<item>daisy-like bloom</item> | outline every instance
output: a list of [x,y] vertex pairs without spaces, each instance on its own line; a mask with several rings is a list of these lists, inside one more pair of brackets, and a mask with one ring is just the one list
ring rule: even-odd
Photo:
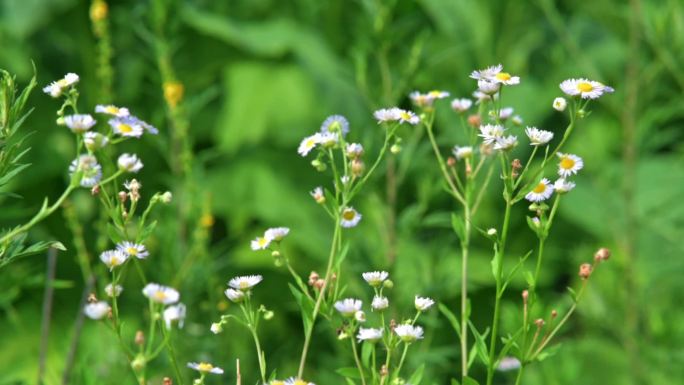
[[507,371],[514,370],[520,368],[521,364],[520,362],[517,358],[508,356],[501,359],[498,364],[496,369],[500,371]]
[[454,156],[457,160],[463,160],[461,159],[471,158],[473,153],[473,148],[469,146],[454,146],[452,152]]
[[297,151],[303,157],[307,156],[309,152],[315,148],[321,141],[321,133],[315,133],[315,134],[304,138],[300,144]]
[[561,194],[566,193],[570,191],[576,186],[574,182],[569,181],[564,178],[560,178],[554,182],[554,189],[556,193]]
[[397,336],[403,341],[407,343],[410,343],[423,338],[423,328],[419,326],[415,326],[410,324],[403,324],[395,327],[394,331]]
[[561,97],[556,97],[558,98],[555,98],[552,105],[554,109],[560,112],[564,111],[567,105],[567,102],[565,98]]
[[364,151],[363,147],[361,144],[355,143],[348,143],[346,147],[346,153],[348,157],[352,159],[356,159],[362,156]]
[[285,381],[275,379],[270,381],[266,384],[263,385],[284,385],[286,384]]
[[239,303],[243,301],[245,295],[243,291],[234,289],[232,288],[228,288],[224,293],[228,299],[235,303]]
[[96,120],[92,116],[88,114],[75,114],[71,115],[64,116],[64,122],[67,127],[73,132],[78,134],[86,132],[96,124]]
[[499,73],[504,69],[502,63],[497,65],[488,67],[482,70],[476,70],[471,73],[470,77],[477,80],[484,79],[491,79],[495,77]]
[[88,154],[84,154],[73,160],[69,167],[70,176],[77,172],[81,173],[80,185],[83,187],[93,187],[101,180],[102,174],[102,169],[94,156]]
[[142,120],[135,118],[139,121],[138,122],[145,130],[147,132],[150,134],[156,135],[159,132],[157,128],[150,124]]
[[285,381],[285,385],[315,385],[314,383],[306,381],[305,380],[293,377],[291,377]]
[[353,317],[357,312],[361,310],[362,304],[361,300],[351,298],[347,298],[340,301],[335,302],[334,306],[336,310],[338,310],[343,316],[348,317]]
[[321,204],[325,203],[325,196],[322,187],[318,186],[311,191],[310,194],[314,199],[317,203]]
[[61,96],[62,92],[68,87],[78,82],[80,77],[74,73],[67,73],[63,79],[58,80],[51,83],[47,86],[43,88],[43,92],[49,95],[54,98]]
[[543,178],[525,197],[528,201],[533,202],[540,202],[548,199],[552,194],[554,190],[554,186],[551,184],[547,178]]
[[105,293],[110,297],[117,297],[122,293],[123,289],[124,288],[120,285],[114,285],[110,284],[106,285],[104,289]]
[[118,117],[125,117],[130,115],[129,110],[124,107],[119,107],[112,105],[96,105],[95,112],[102,113]]
[[97,320],[101,319],[108,315],[111,309],[107,302],[103,301],[88,303],[84,308],[85,315],[92,319]]
[[320,128],[320,132],[324,134],[329,133],[341,133],[344,137],[349,131],[349,123],[347,119],[343,116],[339,115],[332,115],[325,119]]
[[241,276],[233,278],[228,282],[228,285],[233,288],[243,291],[247,291],[262,281],[264,278],[260,275],[250,275],[248,276]]
[[423,108],[432,106],[435,100],[442,99],[449,97],[449,93],[445,91],[434,90],[425,94],[415,91],[409,94],[409,96],[415,105]]
[[494,143],[497,139],[502,137],[504,133],[504,127],[500,125],[496,125],[486,124],[479,127],[480,132],[481,132],[478,136],[482,137],[485,144],[490,144]]
[[[612,92],[612,88],[606,86],[600,82],[589,80],[585,78],[578,79],[569,79],[560,83],[560,89],[566,94],[570,96],[579,96],[583,99],[597,99],[605,92]],[[611,90],[606,91],[606,87]]]
[[286,227],[279,227],[275,228],[270,228],[265,231],[265,233],[264,237],[272,240],[273,241],[280,242],[284,237],[288,235],[290,229]]
[[506,107],[499,110],[499,117],[501,120],[505,120],[509,118],[513,115],[514,111],[514,108],[512,107]]
[[509,136],[497,138],[493,148],[496,150],[507,151],[513,148],[518,145],[517,137],[512,135],[509,135]]
[[482,79],[478,81],[478,90],[487,95],[493,95],[498,93],[501,87],[500,83],[488,80]]
[[380,311],[386,309],[389,305],[388,298],[381,296],[375,295],[372,301],[371,307],[373,311]]
[[395,121],[399,119],[399,113],[401,109],[395,107],[389,108],[377,110],[373,114],[375,119],[377,120],[379,124],[385,122]]
[[402,123],[408,123],[412,125],[416,125],[420,122],[420,118],[411,111],[405,110],[400,110],[399,115],[399,121]]
[[462,113],[466,111],[471,107],[473,103],[471,99],[463,98],[459,98],[461,99],[454,99],[451,103],[451,108],[455,111],[461,113]]
[[142,136],[144,132],[144,128],[140,121],[136,118],[132,116],[126,116],[119,118],[119,117],[111,119],[108,122],[112,129],[114,133],[123,137],[133,137],[138,138]]
[[444,99],[449,97],[450,93],[446,91],[438,90],[432,90],[427,93],[428,97],[429,97],[435,100]]
[[351,207],[347,207],[343,209],[341,217],[341,221],[340,223],[342,227],[348,228],[355,227],[359,223],[363,216],[355,210],[355,209]]
[[210,373],[213,374],[223,374],[224,372],[222,368],[213,366],[212,364],[204,362],[197,363],[193,362],[191,362],[187,364],[188,367],[197,371],[204,374]]
[[149,254],[144,245],[131,242],[125,241],[117,244],[117,250],[118,250],[125,254],[129,257],[135,257],[139,259],[145,259]]
[[141,169],[143,168],[143,164],[137,156],[138,155],[125,153],[120,155],[117,161],[118,167],[122,170],[129,172],[137,173]]
[[378,287],[382,285],[384,281],[389,277],[389,273],[385,271],[374,271],[372,272],[364,272],[362,275],[363,279],[372,287]]
[[265,236],[261,236],[256,238],[250,242],[250,246],[252,250],[256,251],[259,250],[263,250],[267,249],[270,245],[272,239]]
[[358,342],[366,341],[371,342],[375,342],[382,338],[383,334],[383,328],[366,328],[360,327],[357,336]]
[[551,141],[554,135],[552,132],[538,129],[535,127],[527,127],[525,132],[529,139],[532,146],[537,146],[546,144]]
[[427,310],[434,305],[435,301],[431,299],[432,298],[415,296],[415,302],[414,300],[415,307],[417,310],[422,312]]
[[566,178],[576,173],[583,168],[583,159],[576,155],[572,154],[557,153],[558,157],[560,158],[559,165],[559,170],[558,172],[560,176]]
[[142,290],[143,294],[151,300],[155,302],[164,304],[169,305],[178,302],[180,295],[178,291],[172,288],[164,286],[154,283],[149,283]]
[[163,316],[167,329],[170,330],[174,322],[176,322],[179,328],[183,328],[186,315],[186,306],[180,302],[179,304],[172,306],[167,307],[163,312]]
[[87,149],[92,152],[96,151],[104,147],[108,144],[108,138],[100,133],[94,132],[85,132],[84,137],[84,143]]
[[101,253],[100,256],[101,261],[110,269],[110,271],[126,262],[128,255],[119,250],[108,250]]

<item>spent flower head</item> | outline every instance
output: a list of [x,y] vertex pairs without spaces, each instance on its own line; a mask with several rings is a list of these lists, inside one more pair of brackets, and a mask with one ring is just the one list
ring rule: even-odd
[[104,290],[108,297],[117,297],[122,293],[123,289],[124,288],[120,285],[114,285],[110,283],[105,286]]

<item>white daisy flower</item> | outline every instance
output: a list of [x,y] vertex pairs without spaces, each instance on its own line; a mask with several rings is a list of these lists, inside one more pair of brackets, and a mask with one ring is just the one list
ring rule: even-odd
[[292,377],[285,381],[284,385],[315,385],[314,383],[303,380],[298,378]]
[[317,203],[321,204],[325,203],[325,196],[322,187],[318,186],[311,191],[310,194],[314,199]]
[[79,172],[81,173],[80,185],[83,187],[93,187],[101,180],[102,174],[102,169],[97,160],[93,155],[85,154],[74,160],[73,160],[69,167],[70,178],[74,173]]
[[84,311],[85,315],[92,319],[97,320],[101,319],[108,315],[111,309],[107,302],[103,301],[96,302],[85,304]]
[[316,133],[316,134],[306,137],[303,139],[298,148],[298,153],[304,157],[320,143],[321,139],[321,133]]
[[454,156],[457,160],[463,160],[461,159],[471,158],[473,153],[473,148],[470,146],[454,146],[452,152]]
[[517,137],[512,135],[509,135],[509,136],[497,138],[493,148],[496,150],[507,151],[513,148],[518,145]]
[[104,147],[108,144],[109,140],[107,137],[99,133],[89,131],[84,134],[84,143],[87,149],[92,152],[96,151]]
[[126,262],[128,255],[124,253],[119,250],[108,250],[100,253],[100,259],[110,270],[110,271]]
[[385,271],[375,271],[371,272],[365,272],[361,274],[363,278],[370,286],[374,287],[378,287],[382,285],[384,281],[389,277],[389,273]]
[[560,112],[564,111],[567,105],[567,102],[565,98],[561,97],[556,97],[558,98],[555,98],[552,105],[554,109]]
[[248,276],[241,276],[233,278],[228,282],[228,285],[233,288],[238,290],[247,291],[262,281],[263,277],[260,275],[250,275]]
[[388,108],[377,110],[373,114],[375,119],[377,120],[379,124],[385,122],[395,121],[399,120],[399,113],[401,109],[395,107],[391,108]]
[[488,67],[483,70],[476,70],[471,73],[470,77],[477,80],[484,79],[491,79],[495,77],[499,73],[504,69],[502,63],[497,65]]
[[483,92],[478,89],[478,90],[474,91],[472,95],[476,100],[476,104],[479,104],[485,101],[494,100],[498,100],[498,94],[490,95]]
[[381,339],[383,335],[383,328],[365,328],[361,327],[358,332],[357,338],[359,342],[366,341],[373,342],[377,341]]
[[431,299],[432,298],[415,296],[415,300],[414,301],[415,307],[417,310],[422,312],[427,310],[434,305],[435,301]]
[[150,134],[157,135],[159,131],[158,130],[157,128],[150,124],[144,121],[137,118],[139,124]]
[[577,172],[583,168],[583,160],[579,156],[572,154],[567,154],[559,153],[557,154],[560,159],[558,172],[560,176],[566,178],[572,175],[577,174]]
[[167,307],[164,311],[163,314],[164,321],[168,330],[170,330],[174,322],[176,322],[179,328],[183,328],[186,315],[186,306],[180,302],[179,304],[172,306]]
[[400,110],[399,115],[399,122],[402,123],[408,123],[412,125],[416,125],[420,122],[420,118],[411,111],[405,110]]
[[353,317],[357,312],[361,310],[362,304],[361,300],[351,298],[347,298],[340,301],[335,302],[334,306],[336,310],[340,312],[343,316],[348,317]]
[[228,299],[232,301],[232,302],[239,303],[243,301],[245,296],[244,292],[240,290],[236,290],[232,288],[228,288],[224,293]]
[[78,82],[80,77],[74,73],[67,73],[63,79],[58,80],[51,83],[47,86],[43,88],[43,92],[44,92],[54,98],[61,96],[62,92],[68,87]]
[[351,207],[347,207],[343,209],[341,217],[341,221],[340,223],[342,227],[348,228],[355,227],[359,223],[363,216],[355,210],[355,209]]
[[102,113],[118,117],[125,117],[130,115],[129,110],[124,107],[119,107],[112,105],[96,105],[95,112]]
[[320,128],[320,133],[341,133],[344,137],[349,131],[349,123],[347,119],[343,116],[339,115],[332,115],[325,119]]
[[517,358],[513,357],[503,357],[499,362],[496,369],[500,371],[507,371],[514,370],[520,368],[521,364],[519,360]]
[[482,79],[478,81],[478,90],[483,93],[490,96],[498,93],[501,87],[500,83],[488,80]]
[[429,97],[435,100],[444,99],[449,97],[450,93],[446,91],[440,90],[432,90],[427,93],[428,97]]
[[547,178],[543,178],[525,197],[528,201],[533,202],[540,202],[549,199],[552,194],[554,190],[554,186],[551,184]]
[[407,343],[413,342],[419,339],[423,339],[423,328],[419,326],[415,326],[410,324],[403,324],[395,327],[394,331],[397,336],[403,341]]
[[71,115],[64,116],[64,122],[67,127],[73,132],[78,134],[86,132],[96,124],[96,120],[92,116],[88,114],[75,114]]
[[256,238],[250,242],[250,246],[252,250],[256,251],[259,250],[263,250],[267,249],[270,245],[272,239],[265,236],[261,236]]
[[480,132],[481,132],[478,136],[482,137],[485,144],[490,144],[494,143],[497,139],[502,137],[504,133],[505,129],[502,125],[496,125],[486,124],[479,127]]
[[535,127],[527,127],[525,132],[529,139],[532,146],[544,145],[551,141],[554,135],[552,132],[538,129]]
[[578,79],[569,79],[560,83],[560,89],[566,94],[570,96],[579,96],[583,99],[595,99],[600,97],[606,90],[606,86],[599,82],[590,80],[583,78]]
[[461,99],[454,99],[451,103],[451,108],[455,111],[461,113],[465,112],[466,111],[471,107],[473,103],[471,99],[463,98],[459,98]]
[[422,108],[429,107],[433,105],[434,99],[427,94],[423,94],[417,91],[416,91],[409,93],[409,97],[415,105]]
[[576,186],[574,182],[569,181],[564,178],[560,178],[554,182],[554,189],[556,193],[561,194],[566,193],[570,191]]
[[372,310],[376,311],[380,311],[386,309],[389,305],[388,298],[386,297],[375,295],[373,299],[371,304]]
[[329,133],[320,133],[319,142],[319,144],[323,147],[328,148],[332,148],[336,146],[339,141],[339,135],[335,133],[327,132]]
[[212,364],[203,362],[198,363],[192,362],[191,362],[187,364],[188,367],[197,371],[204,374],[210,373],[213,374],[223,374],[224,372],[222,368],[213,366]]
[[137,156],[138,155],[125,153],[120,155],[117,161],[118,167],[122,170],[129,172],[136,173],[143,168],[143,164]]
[[169,305],[178,302],[180,295],[178,291],[170,287],[163,286],[155,283],[149,283],[143,288],[142,292],[146,297],[155,302],[164,304]]
[[288,235],[290,229],[286,227],[279,227],[275,228],[270,228],[265,231],[265,233],[264,237],[272,240],[277,242],[281,241],[284,237]]
[[364,151],[363,147],[361,144],[355,143],[348,143],[346,147],[346,153],[348,157],[352,159],[356,159],[362,156]]
[[135,257],[139,259],[145,259],[149,254],[144,245],[131,242],[125,241],[117,244],[117,249],[123,253],[124,253],[129,257]]
[[110,119],[108,122],[112,129],[114,133],[123,137],[133,137],[138,138],[142,136],[144,132],[144,128],[138,119],[132,116],[124,116],[126,117],[116,118]]
[[120,285],[113,285],[110,283],[105,286],[104,290],[108,297],[117,297],[122,293],[123,289],[124,288]]

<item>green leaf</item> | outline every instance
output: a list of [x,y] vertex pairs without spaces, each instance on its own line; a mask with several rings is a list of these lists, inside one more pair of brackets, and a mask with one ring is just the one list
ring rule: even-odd
[[[373,349],[375,348],[375,344],[371,343],[363,343],[362,345],[361,354],[361,358],[362,362],[365,367],[370,367],[370,363]],[[354,338],[353,335],[352,338]]]
[[[475,338],[475,345],[478,356],[485,366],[488,366],[489,362],[488,350],[485,339],[489,332],[487,328],[484,334],[480,334],[470,320],[468,322],[469,327]],[[464,385],[467,383],[464,380]]]
[[355,367],[343,367],[345,368],[340,368],[336,370],[336,372],[346,378],[359,379],[361,378],[359,374],[358,369]]
[[409,379],[408,384],[414,385],[418,385],[420,382],[422,380],[425,368],[425,364],[421,364],[414,372]]
[[470,377],[467,376],[463,378],[463,385],[479,385],[479,383],[474,379]]
[[313,326],[313,321],[312,317],[314,304],[312,303],[310,299],[301,293],[300,290],[290,283],[288,285],[301,311],[304,328],[305,331],[309,331]]
[[463,242],[465,238],[465,228],[464,219],[460,217],[453,213],[452,213],[451,217],[451,221],[452,227],[454,231],[458,237],[461,242]]
[[438,307],[440,311],[449,320],[450,324],[452,327],[456,332],[460,340],[461,339],[462,339],[461,333],[460,324],[457,317],[451,310],[447,308],[447,306],[440,302],[439,304],[438,302]]
[[152,233],[156,227],[157,225],[157,221],[155,220],[145,227],[142,232],[139,235],[138,233],[137,242],[143,243]]

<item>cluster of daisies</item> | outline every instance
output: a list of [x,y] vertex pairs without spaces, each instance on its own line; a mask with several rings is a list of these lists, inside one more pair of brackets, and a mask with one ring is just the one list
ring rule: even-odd
[[567,193],[575,187],[575,183],[567,179],[583,168],[583,160],[578,155],[563,153],[556,153],[559,158],[558,169],[559,178],[552,184],[548,178],[544,178],[524,197],[531,202],[541,202],[550,198],[554,192],[561,194]]

